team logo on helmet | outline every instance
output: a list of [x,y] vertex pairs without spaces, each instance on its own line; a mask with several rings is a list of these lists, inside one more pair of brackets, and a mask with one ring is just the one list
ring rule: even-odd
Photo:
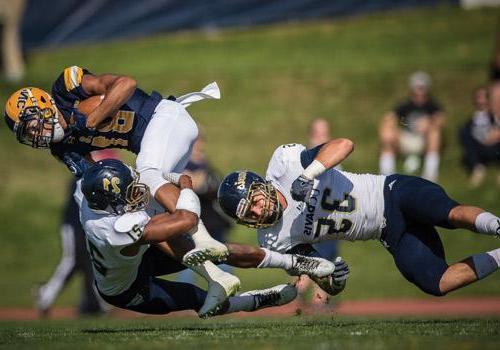
[[51,142],[59,142],[64,136],[64,131],[58,120],[58,111],[52,98],[48,93],[41,89],[33,87],[26,87],[17,91],[10,96],[6,103],[4,116],[8,126],[15,134],[17,139],[20,143],[29,145],[35,148],[48,148]]
[[130,212],[144,209],[147,205],[149,201],[149,190],[148,186],[139,182],[139,174],[132,168],[120,161],[115,159],[104,159],[94,164],[86,170],[83,176],[82,187],[82,191],[91,209],[105,211],[114,214],[120,215],[126,212]]

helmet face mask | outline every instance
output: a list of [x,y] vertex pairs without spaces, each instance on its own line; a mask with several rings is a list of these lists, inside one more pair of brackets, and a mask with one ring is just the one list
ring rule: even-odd
[[[253,182],[250,186],[247,198],[241,200],[238,206],[236,214],[238,217],[238,223],[239,223],[252,228],[266,228],[275,224],[281,216],[281,207],[276,190],[269,182],[262,183],[258,182]],[[259,216],[257,218],[253,215],[251,210],[253,205],[259,200],[263,200],[263,202]]]
[[143,209],[149,204],[150,194],[148,186],[144,184],[139,182],[139,175],[134,169],[130,168],[133,175],[134,180],[127,186],[126,195],[126,204],[124,207],[124,211],[127,212],[138,211]]
[[[235,219],[237,223],[248,227],[261,229],[272,226],[278,222],[281,217],[283,209],[278,198],[277,191],[272,184],[253,172],[245,171],[230,173],[222,182],[218,192],[218,197],[219,203],[224,212]],[[253,209],[254,204],[259,206],[259,214],[258,217]]]
[[17,139],[21,144],[25,144],[35,148],[49,148],[51,143],[61,141],[64,137],[64,131],[59,122],[58,115],[58,111],[52,97],[46,92],[40,89],[32,87],[28,87],[19,90],[12,94],[7,101],[5,109],[5,118],[8,126],[15,134]]
[[58,122],[57,117],[50,108],[41,109],[38,107],[26,107],[23,111],[19,119],[19,122],[15,124],[14,129],[17,139],[20,143],[28,145],[34,148],[49,148],[51,142],[55,139],[56,125]]

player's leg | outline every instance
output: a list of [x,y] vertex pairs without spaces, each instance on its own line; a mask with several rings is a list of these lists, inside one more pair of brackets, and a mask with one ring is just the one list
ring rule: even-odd
[[465,228],[478,233],[500,237],[500,218],[497,216],[478,207],[471,206],[459,205],[452,209],[449,214],[448,219],[453,226],[457,228]]
[[[141,181],[148,185],[152,194],[164,207],[168,208],[165,198],[169,198],[168,189],[164,186],[167,182],[164,177],[167,173],[173,172],[182,173],[191,155],[192,147],[198,135],[198,129],[195,122],[186,110],[179,104],[171,101],[163,100],[156,108],[155,113],[148,126],[141,142],[141,150],[137,158],[137,169],[141,175]],[[200,220],[197,230],[191,233],[196,248],[185,257],[187,265],[196,265],[206,260],[224,261],[228,254],[225,246],[211,237]]]
[[442,117],[434,117],[433,119],[425,118],[429,121],[429,125],[426,130],[426,153],[424,158],[424,162],[422,174],[422,177],[429,180],[434,182],[437,181],[439,173],[440,156],[441,142],[441,132],[443,121]]
[[55,271],[48,281],[39,287],[36,294],[36,298],[37,308],[42,316],[46,316],[50,308],[61,291],[73,275],[75,270],[76,257],[75,252],[75,231],[73,226],[66,224],[62,225],[60,230],[62,254],[61,259]]
[[[236,293],[240,286],[240,282],[237,277],[229,273],[225,272],[209,261],[205,261],[199,265],[190,267],[190,269],[205,279],[208,283],[207,296],[200,310],[200,315],[215,313],[225,303],[228,298]],[[187,251],[193,250],[193,242],[183,237],[178,237],[166,242],[162,242],[155,247],[151,247],[146,253],[142,263],[147,269],[149,274],[157,276],[181,271],[186,268],[180,261]]]
[[404,277],[426,293],[437,296],[441,296],[445,294],[440,288],[440,282],[442,277],[448,269],[442,243],[436,230],[431,226],[422,226],[410,227],[401,237],[400,241],[396,247],[392,247],[391,251],[396,265]]
[[500,249],[472,256],[458,262],[448,265],[445,260],[443,245],[436,230],[431,226],[418,226],[409,229],[402,237],[393,255],[397,267],[405,277],[425,292],[437,296],[441,296],[484,278],[499,269],[500,264]]
[[394,173],[396,168],[396,157],[398,145],[399,131],[398,132],[397,120],[393,113],[387,113],[382,120],[379,129],[379,138],[381,146],[381,152],[379,162],[379,169],[380,173],[385,175],[389,175]]

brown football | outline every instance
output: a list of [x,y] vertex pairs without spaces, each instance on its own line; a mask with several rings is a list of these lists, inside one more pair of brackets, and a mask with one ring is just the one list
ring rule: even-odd
[[77,109],[82,113],[86,115],[90,114],[101,102],[104,97],[104,95],[96,95],[88,98],[79,102]]

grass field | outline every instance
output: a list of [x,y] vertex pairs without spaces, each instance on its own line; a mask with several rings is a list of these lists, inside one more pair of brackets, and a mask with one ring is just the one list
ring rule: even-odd
[[[452,196],[462,202],[478,204],[491,211],[500,213],[499,189],[495,184],[495,172],[490,172],[484,185],[477,190],[467,187],[466,175],[460,164],[460,151],[456,137],[458,127],[467,119],[472,108],[470,95],[475,87],[487,81],[487,65],[492,53],[498,11],[490,9],[463,11],[456,7],[440,6],[435,8],[381,13],[359,17],[318,22],[269,26],[216,33],[186,33],[156,36],[144,39],[31,52],[28,57],[28,73],[25,85],[36,85],[50,90],[51,83],[65,66],[82,65],[97,73],[110,71],[133,75],[145,91],[155,89],[165,94],[180,94],[198,89],[214,79],[220,84],[223,97],[221,101],[203,102],[189,109],[207,133],[207,152],[216,167],[223,173],[239,168],[250,168],[262,172],[274,148],[282,143],[305,142],[307,125],[314,117],[323,116],[333,121],[334,135],[350,137],[356,144],[356,151],[344,164],[344,168],[357,172],[376,172],[378,159],[376,128],[382,114],[406,94],[407,75],[418,69],[429,71],[434,80],[433,89],[449,117],[445,131],[446,145],[443,155],[440,181]],[[0,307],[32,306],[30,291],[33,285],[48,278],[59,258],[58,226],[69,174],[46,153],[18,145],[3,123],[0,129],[0,162],[1,166],[0,197],[0,241]],[[350,262],[352,277],[342,299],[422,297],[426,296],[404,280],[393,265],[390,255],[376,242],[341,244],[342,255]],[[468,255],[498,247],[498,242],[463,231],[442,233],[449,261],[455,261]],[[287,278],[281,271],[237,271],[245,289],[264,287]],[[500,278],[495,275],[478,284],[457,292],[449,297],[500,295]],[[41,345],[53,336],[64,342],[66,332],[42,333],[45,326],[34,324],[36,337]],[[253,231],[243,228],[233,229],[232,241],[255,243]],[[74,281],[57,305],[71,305],[76,301],[77,285]],[[1,82],[0,103],[18,87]],[[163,333],[160,322],[153,329],[152,334]],[[97,335],[103,338],[116,336],[111,332]],[[80,339],[81,343],[93,346],[83,335]],[[79,326],[73,324],[61,328],[77,330]],[[383,336],[381,327],[375,338],[379,341]],[[319,327],[319,334],[328,333],[327,328]],[[480,339],[480,333],[474,333],[473,339]],[[375,322],[361,327],[368,330]],[[413,328],[410,323],[401,327]],[[23,343],[21,335],[16,341]]]
[[309,349],[313,350],[344,349],[433,349],[467,350],[472,349],[497,349],[500,338],[500,319],[469,320],[465,319],[369,319],[320,317],[316,318],[295,317],[286,319],[246,319],[242,320],[224,319],[213,320],[209,322],[191,319],[164,319],[98,320],[36,322],[0,322],[0,349],[48,349],[52,350],[72,348],[77,349],[169,349],[255,349]]

